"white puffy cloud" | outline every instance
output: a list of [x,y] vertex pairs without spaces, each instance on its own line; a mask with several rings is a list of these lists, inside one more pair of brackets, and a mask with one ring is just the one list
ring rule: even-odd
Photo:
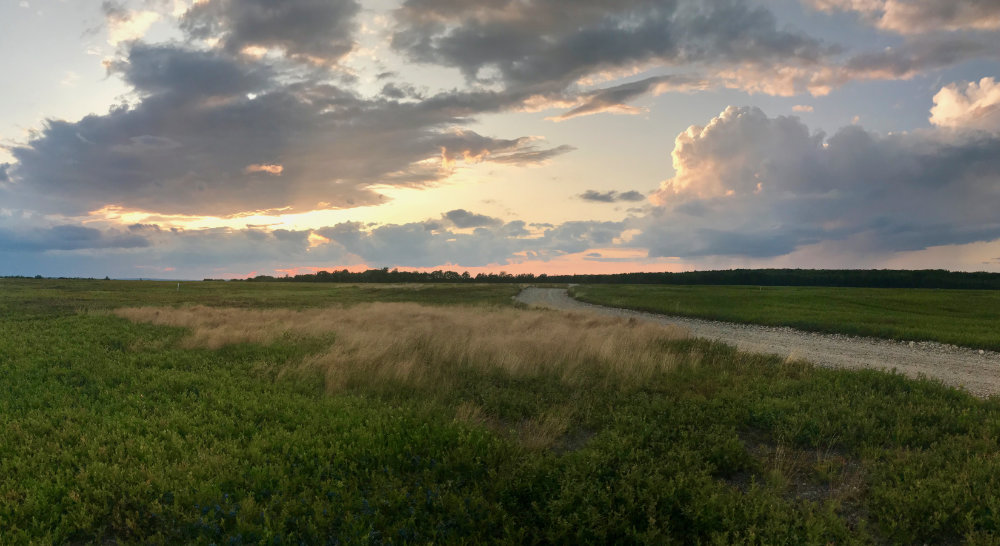
[[961,244],[1000,238],[1000,221],[995,212],[1000,206],[1000,136],[983,133],[928,131],[880,136],[857,126],[844,127],[831,136],[811,131],[797,117],[769,117],[757,108],[729,107],[705,126],[693,126],[677,137],[673,154],[675,176],[665,181],[652,199],[660,206],[646,217],[632,220],[628,227],[643,229],[634,244],[648,248],[652,256],[692,256],[733,255],[763,257],[785,255],[804,245],[851,238],[879,251],[916,250],[936,245]]
[[991,77],[984,77],[980,81],[953,83],[945,86],[933,97],[934,105],[931,110],[930,120],[932,124],[943,127],[977,129],[996,132],[1000,132],[1000,82]]

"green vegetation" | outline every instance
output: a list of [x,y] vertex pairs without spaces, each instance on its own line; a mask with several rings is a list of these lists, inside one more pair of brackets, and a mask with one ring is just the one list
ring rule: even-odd
[[803,330],[919,341],[928,340],[976,348],[1000,350],[1000,292],[969,290],[789,287],[717,286],[588,285],[574,287],[571,292],[574,297],[586,302],[658,313],[734,322],[793,327]]
[[363,283],[537,283],[705,285],[811,286],[907,288],[1000,289],[1000,273],[976,272],[955,272],[943,270],[819,270],[797,269],[739,269],[710,271],[625,273],[618,274],[538,275],[527,273],[513,275],[505,272],[471,275],[467,272],[438,270],[426,272],[390,270],[384,268],[355,272],[346,270],[317,272],[279,278],[263,275],[247,280],[252,281]]
[[71,279],[40,280],[4,277],[0,282],[0,316],[47,316],[85,311],[107,310],[123,306],[152,305],[195,305],[266,308],[304,308],[346,305],[375,301],[435,304],[484,304],[507,305],[520,289],[517,285],[425,285],[375,284],[355,285],[347,284],[325,285],[258,282],[251,284],[228,282],[126,281]]
[[[265,543],[644,542],[777,544],[995,542],[1000,535],[1000,512],[995,493],[1000,485],[1000,404],[928,382],[872,371],[833,371],[740,352],[716,343],[675,339],[668,329],[658,337],[643,324],[566,318],[558,312],[525,311],[574,328],[642,343],[649,366],[616,366],[598,353],[578,360],[521,362],[504,357],[499,344],[488,351],[502,360],[484,366],[475,352],[443,350],[442,329],[427,323],[428,342],[413,338],[413,360],[394,353],[399,369],[448,372],[435,377],[408,373],[354,374],[331,390],[329,355],[347,333],[283,328],[256,342],[231,341],[214,350],[198,344],[193,328],[134,322],[102,310],[125,306],[184,306],[189,303],[243,308],[223,315],[244,322],[248,311],[294,307],[310,314],[318,306],[388,299],[461,304],[457,312],[506,316],[509,291],[458,287],[430,293],[398,286],[369,291],[357,287],[212,283],[186,285],[100,281],[3,281],[0,321],[0,543]],[[451,329],[438,306],[427,316]]]

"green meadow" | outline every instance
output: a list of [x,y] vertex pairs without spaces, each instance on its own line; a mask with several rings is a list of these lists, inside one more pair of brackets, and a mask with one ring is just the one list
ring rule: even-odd
[[792,327],[803,330],[917,341],[934,341],[976,348],[1000,350],[1000,291],[988,290],[798,287],[619,285],[583,285],[572,288],[572,295],[580,301],[658,313],[733,322]]
[[503,285],[346,286],[281,283],[177,283],[2,279],[0,288],[0,544],[158,544],[667,543],[695,544],[996,543],[1000,538],[1000,404],[928,381],[871,371],[835,371],[737,351],[722,344],[686,339],[673,329],[625,320],[517,308],[510,299],[518,287]]

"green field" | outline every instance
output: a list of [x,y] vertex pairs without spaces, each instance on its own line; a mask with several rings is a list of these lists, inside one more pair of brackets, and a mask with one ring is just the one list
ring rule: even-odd
[[[995,543],[1000,537],[1000,404],[929,382],[873,371],[835,371],[739,352],[718,343],[677,339],[670,331],[646,324],[518,309],[509,302],[515,286],[364,286],[225,283],[170,283],[4,279],[0,296],[0,543],[384,544],[481,542],[524,543]],[[367,305],[382,300],[436,304],[429,308],[407,303]]]
[[575,286],[572,291],[574,297],[586,302],[658,313],[744,323],[794,327],[802,330],[918,341],[928,340],[976,348],[1000,350],[1000,291],[976,290],[792,287],[720,286],[595,285]]

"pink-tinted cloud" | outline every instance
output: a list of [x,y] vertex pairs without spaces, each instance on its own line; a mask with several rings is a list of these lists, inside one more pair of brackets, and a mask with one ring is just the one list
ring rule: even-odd
[[991,77],[984,77],[980,81],[952,83],[944,87],[933,97],[934,105],[931,111],[930,121],[935,125],[943,127],[973,129],[1000,132],[1000,82]]

